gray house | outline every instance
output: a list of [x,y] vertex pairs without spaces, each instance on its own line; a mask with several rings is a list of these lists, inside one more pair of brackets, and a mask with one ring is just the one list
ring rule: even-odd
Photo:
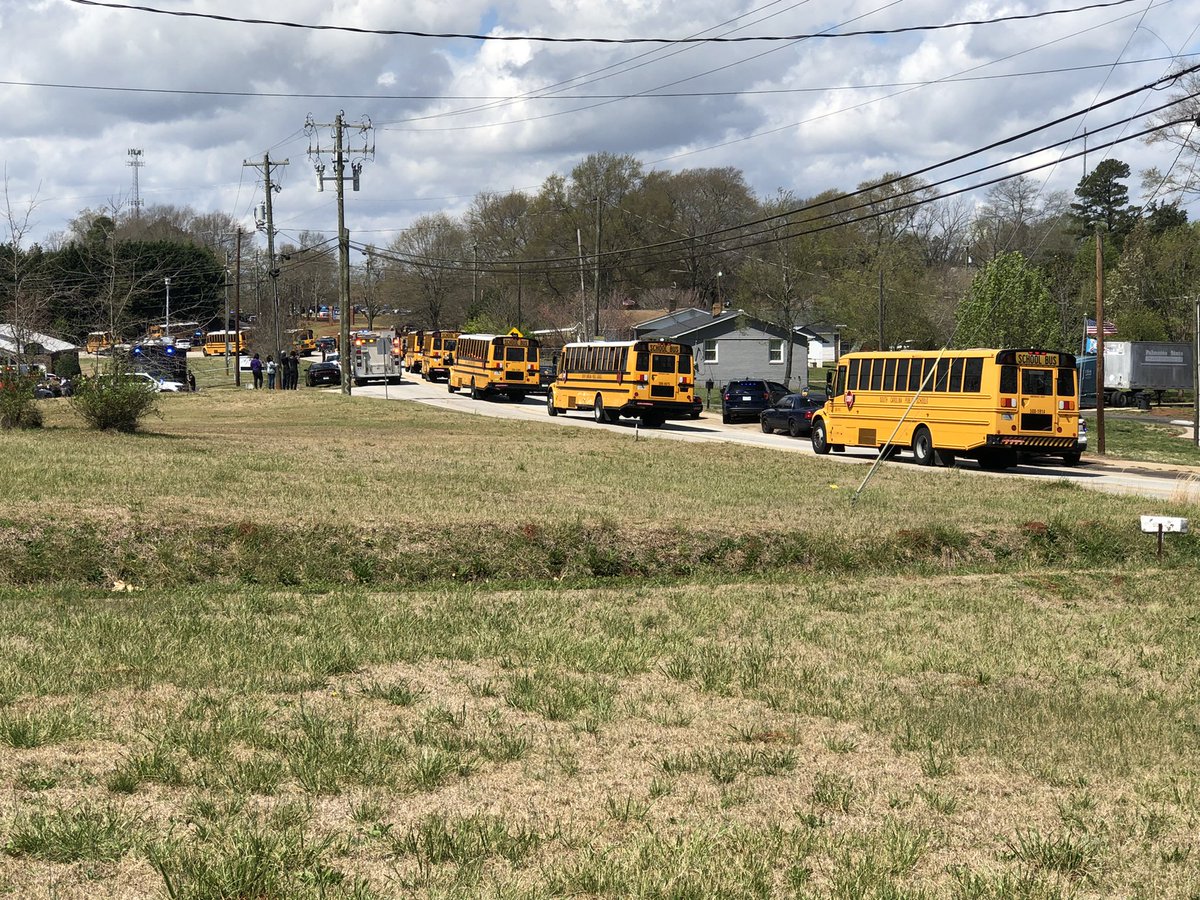
[[[689,307],[645,322],[635,328],[635,339],[672,340],[692,345],[695,359],[697,386],[703,388],[709,380],[718,388],[731,380],[743,378],[759,378],[784,383],[790,335],[786,329],[753,317],[740,310],[715,310],[711,312]],[[797,390],[807,385],[808,355],[807,340],[797,333],[791,340],[790,388]]]
[[54,372],[59,371],[60,363],[67,356],[75,357],[73,365],[61,366],[68,372],[78,372],[78,356],[79,346],[33,330],[8,324],[0,324],[0,365],[13,365],[30,363],[47,371]]

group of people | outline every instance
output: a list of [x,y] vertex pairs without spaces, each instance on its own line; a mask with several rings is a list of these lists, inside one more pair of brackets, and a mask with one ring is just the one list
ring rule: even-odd
[[253,376],[253,387],[260,390],[263,386],[264,372],[267,379],[267,389],[274,390],[278,379],[280,389],[294,389],[298,388],[299,372],[299,360],[295,350],[289,353],[282,353],[278,364],[274,359],[273,355],[268,355],[264,364],[258,353],[254,354],[250,364],[251,371]]

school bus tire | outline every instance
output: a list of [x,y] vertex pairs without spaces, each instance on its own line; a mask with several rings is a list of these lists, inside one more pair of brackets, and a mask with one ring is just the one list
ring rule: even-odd
[[911,447],[914,459],[917,465],[924,466],[933,466],[935,461],[935,453],[931,435],[927,427],[922,425],[917,428],[913,435]]
[[559,409],[554,405],[553,391],[551,390],[547,392],[547,411],[549,416],[554,417],[559,415]]
[[451,379],[447,379],[447,388],[449,393],[457,393],[458,389],[454,384]]
[[601,424],[607,423],[611,420],[603,405],[603,399],[601,394],[597,394],[594,400],[593,407],[593,417],[595,422]]
[[827,436],[826,425],[823,419],[817,419],[812,422],[810,437],[811,442],[814,452],[818,455],[825,455],[829,453],[831,449]]
[[477,384],[473,378],[472,380],[470,390],[470,396],[472,400],[479,400],[482,396]]

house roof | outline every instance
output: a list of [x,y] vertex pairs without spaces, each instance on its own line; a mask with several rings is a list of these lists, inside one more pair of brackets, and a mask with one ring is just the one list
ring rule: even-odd
[[[693,309],[689,311],[694,314],[673,323],[668,323],[648,333],[639,328],[639,337],[646,339],[663,339],[682,340],[693,342],[704,339],[708,334],[720,334],[734,330],[740,324],[749,326],[765,333],[771,334],[781,339],[785,339],[789,336],[786,329],[746,314],[743,310],[727,310],[716,316],[702,310]],[[807,342],[807,336],[796,334],[793,340],[798,337]]]
[[0,351],[12,354],[18,353],[18,344],[28,344],[33,343],[40,344],[48,353],[56,353],[79,349],[77,345],[63,341],[48,335],[32,331],[25,331],[21,340],[17,340],[17,329],[10,324],[0,324]]

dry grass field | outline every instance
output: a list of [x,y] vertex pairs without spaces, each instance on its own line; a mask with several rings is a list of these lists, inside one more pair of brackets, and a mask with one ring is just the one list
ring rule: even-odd
[[1200,602],[1193,580],[1200,553],[1192,536],[1173,542],[1161,562],[1135,524],[1143,511],[1196,516],[1195,508],[1092,493],[1060,481],[983,478],[964,471],[887,467],[859,501],[848,499],[861,472],[823,460],[748,448],[643,441],[584,428],[542,427],[302,391],[287,395],[208,391],[166,399],[143,435],[89,434],[62,402],[47,404],[47,429],[0,437],[0,896],[73,898],[710,897],[959,898],[1200,897]]

